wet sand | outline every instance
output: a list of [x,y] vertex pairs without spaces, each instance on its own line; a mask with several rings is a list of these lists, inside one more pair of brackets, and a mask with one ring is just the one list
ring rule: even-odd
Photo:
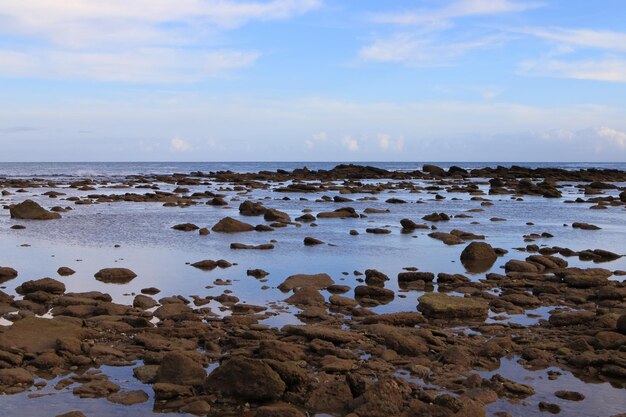
[[[617,415],[626,411],[625,297],[626,237],[626,173],[614,170],[486,169],[469,172],[459,169],[398,172],[346,165],[330,171],[303,170],[238,174],[230,172],[132,176],[114,181],[64,181],[0,179],[1,201],[6,209],[0,219],[0,313],[0,388],[3,404],[14,415],[29,415],[44,408],[51,417],[75,410],[88,415],[147,415],[163,411],[208,415],[291,416],[488,415]],[[28,199],[37,203],[36,215],[55,218],[44,220],[20,219],[19,205]],[[489,245],[473,251],[478,260],[461,262],[462,252],[474,241]],[[36,335],[56,322],[58,333]],[[95,276],[100,270],[112,268],[132,270],[126,275],[116,270]],[[59,267],[71,267],[72,275],[59,275]],[[215,226],[228,217],[235,219],[224,228]],[[204,269],[190,265],[205,260]]]

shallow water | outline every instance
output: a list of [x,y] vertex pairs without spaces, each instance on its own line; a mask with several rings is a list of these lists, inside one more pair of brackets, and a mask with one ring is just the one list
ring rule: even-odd
[[[564,190],[562,200],[528,196],[519,202],[508,196],[483,196],[493,202],[494,206],[482,207],[480,201],[471,201],[467,194],[439,192],[446,200],[434,200],[435,193],[388,192],[376,195],[377,201],[357,201],[372,194],[347,195],[355,201],[347,203],[315,202],[322,194],[279,193],[269,190],[256,190],[245,195],[225,191],[228,207],[215,207],[202,204],[185,208],[167,208],[158,203],[110,203],[75,206],[63,197],[132,192],[143,193],[152,190],[103,188],[86,192],[65,187],[66,196],[54,199],[40,195],[49,189],[33,189],[0,199],[0,203],[9,204],[31,198],[48,207],[58,205],[74,207],[59,220],[43,222],[10,219],[8,211],[0,212],[0,266],[11,266],[19,271],[18,278],[4,283],[2,289],[14,295],[14,288],[24,281],[49,276],[64,282],[68,292],[98,290],[111,294],[116,302],[131,304],[134,296],[142,288],[154,286],[162,290],[158,296],[181,295],[218,296],[227,288],[244,303],[264,305],[279,301],[279,311],[263,323],[277,327],[300,322],[294,315],[299,310],[280,303],[287,296],[276,288],[287,276],[298,273],[329,273],[337,283],[353,287],[360,284],[353,272],[375,268],[391,277],[386,286],[397,293],[393,302],[373,308],[377,312],[415,311],[421,291],[399,289],[395,277],[405,267],[416,267],[421,271],[463,273],[475,281],[484,278],[485,273],[469,274],[458,259],[465,245],[448,246],[427,236],[429,230],[418,230],[410,234],[400,234],[399,219],[410,218],[420,224],[422,216],[436,211],[453,215],[465,213],[473,216],[437,223],[439,231],[458,229],[486,236],[486,242],[510,252],[497,260],[489,272],[499,272],[508,259],[525,259],[528,254],[513,249],[526,246],[523,236],[532,233],[550,232],[555,237],[531,242],[540,245],[567,247],[576,250],[599,248],[626,255],[625,207],[611,207],[606,210],[589,210],[590,204],[564,204],[563,200],[573,200],[582,195],[574,183]],[[238,204],[247,198],[263,201],[266,206],[284,211],[294,218],[302,214],[302,209],[311,209],[314,214],[347,206],[354,207],[360,214],[366,208],[390,208],[391,214],[371,214],[365,219],[319,219],[317,228],[303,223],[301,227],[290,226],[266,233],[256,232],[199,236],[197,232],[181,232],[170,229],[174,224],[190,222],[209,228],[224,216],[231,216],[253,224],[265,223],[261,217],[239,217]],[[27,401],[24,395],[1,399],[13,415],[35,415],[26,413],[42,404],[53,408],[65,402],[80,401],[79,408],[95,415],[124,415],[129,409],[100,400],[79,400],[66,393]],[[588,385],[564,374],[559,380],[549,382],[544,389],[562,384],[584,387],[587,402],[575,404],[571,414],[566,413],[568,404],[562,405],[562,415],[593,415],[601,404],[593,400],[606,395],[617,395],[601,384]],[[129,267],[139,276],[126,285],[105,284],[95,280],[94,273],[105,267]],[[548,317],[551,306],[525,311],[540,317],[512,316],[506,321],[528,326]],[[225,259],[238,265],[206,272],[188,265],[204,259]],[[507,405],[501,401],[489,407],[490,412],[507,410],[516,415],[535,415],[536,402],[545,398],[538,397],[520,414],[518,405]],[[596,265],[567,257],[570,266],[597,267],[626,270],[626,258]],[[262,244],[275,240],[275,249],[267,251],[229,249],[230,243]],[[509,378],[522,382],[529,375],[518,365],[504,362],[500,372],[510,372]],[[564,226],[576,221],[588,222],[603,227],[598,231],[583,231]],[[246,269],[262,268],[270,273],[263,282],[246,275]],[[335,245],[304,246],[302,242],[307,235]],[[387,235],[365,234],[366,227],[385,227],[393,231]],[[132,374],[121,368],[111,368],[112,377],[132,380]],[[133,415],[150,415],[152,404],[132,407]],[[69,277],[58,277],[55,271],[61,266],[71,267],[77,273]],[[385,200],[392,197],[408,200],[407,204],[388,205]],[[212,283],[218,278],[233,281],[231,286],[217,286]],[[175,186],[159,183],[160,190],[171,191]],[[25,224],[26,230],[10,230],[13,224]],[[221,314],[218,302],[211,302],[212,311]],[[207,186],[190,187],[191,192],[207,190]],[[535,382],[543,387],[544,380],[532,373]],[[213,183],[208,189],[215,191],[225,185]],[[360,236],[348,235],[351,228],[360,231]],[[433,185],[427,181],[413,181],[419,185]],[[626,410],[626,404],[618,402],[620,412]],[[601,415],[610,415],[609,408],[602,408]],[[506,218],[501,222],[489,221],[493,217]],[[617,195],[616,190],[607,190],[606,195]],[[626,399],[623,389],[617,399]],[[466,212],[481,207],[483,212]]]

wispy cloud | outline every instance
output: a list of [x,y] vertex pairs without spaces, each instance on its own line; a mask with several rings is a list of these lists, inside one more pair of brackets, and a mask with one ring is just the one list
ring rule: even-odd
[[618,58],[608,58],[604,59],[566,60],[543,59],[523,61],[520,65],[520,74],[534,76],[541,76],[587,80],[604,81],[611,82],[626,83],[626,59]]
[[626,132],[607,127],[593,127],[575,131],[564,129],[558,129],[542,132],[531,132],[531,135],[545,142],[556,142],[580,147],[591,150],[596,153],[601,153],[607,151],[626,151]]
[[540,38],[561,43],[572,46],[594,48],[620,52],[626,52],[626,33],[622,32],[596,30],[590,29],[570,29],[554,27],[550,28],[536,28],[523,28],[515,30],[516,32],[534,36]]
[[497,30],[485,35],[476,35],[471,29],[471,25],[465,30],[457,30],[454,23],[456,19],[481,16],[492,16],[508,13],[520,12],[541,6],[541,3],[506,0],[457,0],[437,9],[424,9],[396,12],[371,14],[371,20],[375,23],[391,26],[393,33],[385,36],[376,36],[370,44],[362,47],[358,53],[359,58],[366,61],[397,63],[414,66],[446,65],[456,58],[476,49],[497,46],[509,40],[511,36],[503,31]]
[[196,81],[207,77],[224,76],[227,71],[252,65],[261,54],[256,50],[235,50],[218,42],[219,34],[254,21],[266,21],[291,18],[322,6],[322,0],[275,0],[267,1],[203,0],[75,0],[71,1],[39,0],[22,1],[0,0],[0,31],[21,40],[22,46],[18,49],[3,48],[0,52],[0,75],[63,78],[76,78],[100,81],[147,82]]

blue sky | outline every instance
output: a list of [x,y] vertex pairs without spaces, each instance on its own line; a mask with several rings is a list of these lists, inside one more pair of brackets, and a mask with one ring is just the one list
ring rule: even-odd
[[584,0],[424,0],[420,1],[326,0],[0,0],[0,161],[236,161],[240,160],[455,161],[626,161],[626,3],[621,0],[591,2]]

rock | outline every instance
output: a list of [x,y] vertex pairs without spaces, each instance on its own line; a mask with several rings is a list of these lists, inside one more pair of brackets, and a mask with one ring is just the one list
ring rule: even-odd
[[148,401],[149,397],[145,391],[141,390],[134,390],[132,391],[124,391],[111,394],[106,398],[110,401],[117,404],[127,405],[131,405],[143,403]]
[[539,402],[538,407],[541,411],[546,411],[553,414],[557,414],[561,411],[560,407],[556,404],[549,403],[543,401]]
[[319,274],[298,274],[290,276],[282,283],[278,287],[282,292],[287,292],[297,288],[310,287],[317,289],[323,289],[335,283],[328,274],[321,273]]
[[622,314],[618,319],[616,325],[617,331],[618,331],[623,334],[626,334],[626,314]]
[[250,224],[234,219],[230,217],[225,217],[212,227],[213,232],[228,233],[246,232],[254,230],[254,226]]
[[120,391],[120,386],[111,382],[107,380],[97,380],[88,382],[73,389],[73,394],[78,396],[81,398],[99,398],[106,397],[113,393]]
[[582,289],[608,285],[609,281],[608,277],[612,275],[611,271],[598,268],[583,269],[569,268],[565,270],[557,272],[556,275],[560,276],[566,284],[570,287]]
[[193,391],[192,387],[166,383],[156,383],[152,386],[155,393],[155,399],[160,400],[169,400],[190,397],[193,395]]
[[133,373],[135,377],[140,381],[145,384],[151,384],[155,382],[159,371],[160,365],[143,365],[137,367],[133,369]]
[[14,269],[9,267],[0,267],[0,283],[3,283],[10,280],[15,278],[18,276],[18,272]]
[[264,216],[264,220],[269,221],[275,221],[288,223],[291,222],[291,218],[288,214],[283,212],[276,209],[269,209],[265,211]]
[[156,382],[188,386],[199,386],[203,384],[206,377],[206,373],[204,368],[200,364],[184,354],[177,352],[169,352],[162,358],[156,378]]
[[231,397],[241,402],[249,401],[258,402],[276,401],[281,398],[287,386],[280,377],[268,364],[263,361],[239,357],[233,357],[214,370],[206,379],[205,387],[208,392],[219,392],[223,395]]
[[195,415],[200,416],[204,416],[208,415],[211,410],[211,406],[207,401],[203,400],[194,401],[190,402],[183,406],[180,410],[181,412]]
[[483,242],[472,242],[462,252],[460,257],[461,261],[482,261],[493,262],[497,259],[497,255],[495,251],[492,246],[487,243]]
[[293,406],[285,403],[276,404],[259,407],[256,412],[255,417],[305,417],[304,413]]
[[400,354],[410,356],[417,356],[422,355],[428,352],[429,348],[421,337],[416,336],[413,329],[404,327],[397,327],[384,324],[374,324],[367,327],[367,332],[370,334],[382,339],[383,343],[387,348],[392,349]]
[[262,215],[266,212],[266,208],[260,203],[256,203],[252,201],[248,200],[241,203],[239,207],[239,211],[241,215],[248,216],[258,216]]
[[554,395],[558,398],[570,401],[581,401],[585,399],[585,396],[579,392],[571,391],[560,390],[555,392]]
[[212,260],[201,260],[190,265],[194,267],[203,270],[211,270],[215,269],[218,265],[216,261]]
[[304,245],[307,246],[311,246],[323,244],[324,242],[318,239],[311,237],[305,237],[304,240]]
[[106,283],[125,284],[129,282],[137,276],[134,272],[129,269],[125,268],[104,268],[99,271],[94,275],[97,280]]
[[58,275],[63,276],[69,276],[74,274],[75,272],[74,270],[68,267],[59,267],[57,271]]
[[251,276],[255,278],[263,278],[268,275],[270,273],[262,269],[250,269],[246,271],[246,275],[249,276]]
[[187,232],[197,230],[200,228],[196,225],[191,223],[185,223],[181,224],[178,224],[174,226],[172,226],[172,229]]
[[16,288],[16,292],[24,295],[32,293],[39,291],[45,292],[51,294],[62,295],[65,291],[65,286],[62,282],[55,280],[51,278],[42,278],[42,279],[27,281],[23,283],[20,287]]
[[404,283],[417,281],[432,282],[434,279],[434,274],[430,272],[408,271],[399,273],[397,278],[399,283]]
[[0,369],[0,393],[15,393],[23,391],[31,386],[34,382],[34,378],[32,374],[23,368],[12,368],[8,369]]
[[145,295],[139,294],[140,295],[136,295],[133,301],[133,307],[139,308],[145,310],[152,308],[158,305],[158,303],[153,299],[152,298]]
[[274,245],[273,244],[269,244],[251,245],[239,243],[231,243],[230,245],[230,249],[237,250],[269,250],[274,249]]
[[66,413],[55,416],[57,417],[86,417],[85,414],[80,411],[71,411]]
[[43,208],[37,203],[31,200],[26,200],[23,202],[10,207],[10,214],[11,218],[20,219],[41,220],[45,220],[58,219],[62,216],[58,213],[48,211]]
[[419,303],[418,308],[424,315],[435,318],[443,318],[447,319],[454,318],[486,318],[488,313],[489,307],[485,302],[474,298],[450,296],[442,293],[427,293],[418,299]]
[[206,236],[210,234],[210,232],[208,228],[203,228],[199,229],[199,235],[204,236]]
[[463,239],[457,236],[450,233],[438,232],[433,232],[427,235],[430,237],[441,241],[445,244],[448,245],[455,245],[464,243]]
[[626,202],[626,191],[624,191],[620,193],[619,196],[621,202]]
[[422,314],[415,312],[399,312],[395,313],[378,314],[366,317],[363,322],[365,324],[385,324],[393,326],[398,326],[413,327],[419,324],[423,324],[426,320]]
[[576,222],[572,224],[572,228],[575,228],[585,230],[600,230],[601,228],[592,224],[584,223],[580,222]]
[[446,175],[446,171],[442,168],[435,165],[429,164],[424,164],[422,168],[422,172],[428,173],[434,176],[443,177],[447,176]]
[[390,230],[382,228],[367,228],[366,231],[366,233],[375,234],[390,234],[391,232]]
[[354,307],[358,305],[358,303],[354,300],[349,298],[334,294],[329,297],[329,301],[332,305],[340,307]]
[[423,220],[434,222],[444,221],[448,221],[451,219],[450,218],[447,214],[443,213],[432,213],[432,214],[422,217]]
[[322,212],[317,214],[317,218],[359,218],[359,214],[355,210],[354,208],[350,207],[343,207],[345,208],[340,208],[332,212]]
[[348,385],[344,380],[334,379],[318,384],[309,395],[305,405],[307,409],[315,413],[337,415],[345,415],[346,410],[353,399],[352,394]]
[[595,320],[595,313],[591,311],[576,311],[572,312],[564,312],[553,314],[549,317],[549,322],[552,326],[559,327],[581,325],[585,325]]
[[389,277],[385,274],[381,272],[374,269],[367,269],[365,272],[365,282],[369,285],[380,286],[384,286],[385,281],[389,281]]
[[325,298],[316,288],[312,287],[304,286],[306,287],[297,288],[292,296],[288,297],[285,301],[286,302],[293,305],[310,305],[315,306],[324,304]]
[[361,285],[354,288],[355,298],[360,299],[365,298],[369,298],[381,301],[391,301],[394,297],[394,292],[391,290],[375,286],[363,286]]
[[417,229],[431,229],[426,225],[422,224],[418,224],[413,221],[409,219],[405,218],[400,221],[400,223],[403,229],[402,230],[403,233],[409,233]]
[[302,346],[296,344],[284,342],[276,340],[264,340],[260,342],[259,351],[259,356],[263,358],[276,360],[283,362],[305,360],[306,355]]
[[541,272],[543,268],[537,264],[524,261],[516,260],[509,260],[505,265],[505,271],[508,272],[536,273]]

